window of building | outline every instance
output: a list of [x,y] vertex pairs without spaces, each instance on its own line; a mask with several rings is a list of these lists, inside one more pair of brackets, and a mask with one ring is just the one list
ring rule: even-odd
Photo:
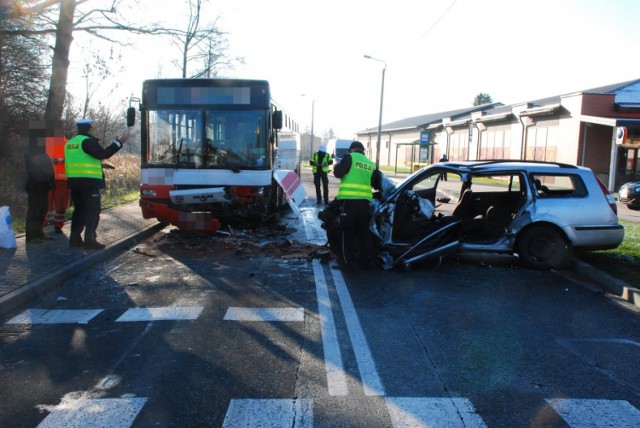
[[558,130],[557,126],[541,127],[532,127],[527,129],[527,147],[525,157],[526,160],[533,160],[553,162],[557,160],[558,138]]

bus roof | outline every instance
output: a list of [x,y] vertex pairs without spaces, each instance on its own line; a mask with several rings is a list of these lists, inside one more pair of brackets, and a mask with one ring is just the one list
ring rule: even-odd
[[269,83],[264,80],[224,79],[152,79],[143,81],[142,104],[145,108],[177,106],[198,106],[230,105],[241,107],[270,108],[271,103]]

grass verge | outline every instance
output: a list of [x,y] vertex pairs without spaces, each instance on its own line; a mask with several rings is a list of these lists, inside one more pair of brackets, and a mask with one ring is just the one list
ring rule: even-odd
[[625,226],[625,238],[621,245],[616,249],[590,252],[581,252],[576,255],[579,259],[604,272],[614,277],[624,281],[629,285],[636,287],[640,286],[640,223],[621,221],[619,222]]

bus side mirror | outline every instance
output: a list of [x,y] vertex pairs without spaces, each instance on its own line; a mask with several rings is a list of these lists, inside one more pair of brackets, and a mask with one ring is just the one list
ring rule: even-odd
[[282,112],[281,110],[277,110],[273,112],[272,123],[272,125],[274,129],[278,130],[282,129],[283,125],[283,117]]
[[135,125],[136,114],[135,109],[134,107],[129,107],[127,110],[127,127],[131,127]]

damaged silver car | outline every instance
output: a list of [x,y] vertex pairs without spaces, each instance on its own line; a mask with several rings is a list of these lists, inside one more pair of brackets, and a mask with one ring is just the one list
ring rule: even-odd
[[512,161],[440,162],[421,169],[396,186],[384,186],[382,197],[374,202],[371,229],[378,239],[378,260],[384,269],[400,268],[405,270],[421,261],[459,253],[471,252],[517,254],[526,266],[537,269],[560,268],[569,261],[574,249],[595,250],[616,248],[624,239],[624,228],[618,221],[615,198],[589,168],[557,163]]

